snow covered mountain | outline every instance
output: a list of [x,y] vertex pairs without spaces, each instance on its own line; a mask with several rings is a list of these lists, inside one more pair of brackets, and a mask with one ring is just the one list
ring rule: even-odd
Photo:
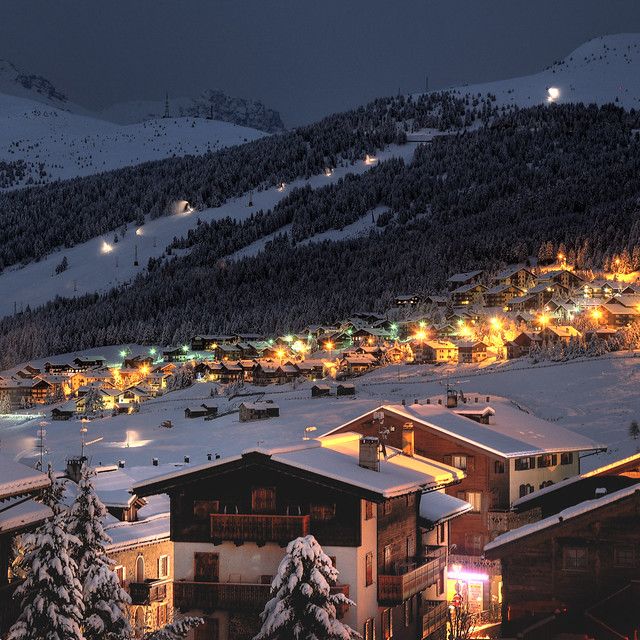
[[18,69],[13,63],[7,60],[0,59],[0,93],[7,94],[30,99],[60,108],[69,108],[70,103],[66,95],[60,91],[47,79],[41,76],[33,74],[27,74]]
[[283,130],[284,126],[278,112],[266,107],[263,103],[229,96],[218,90],[208,90],[195,97],[168,98],[162,101],[136,101],[116,103],[98,113],[101,118],[121,124],[130,124],[163,117],[167,108],[171,116],[208,118],[253,128],[270,133]]
[[[494,95],[498,104],[526,107],[546,102],[567,103],[595,103],[600,104],[613,103],[628,109],[640,107],[640,75],[638,71],[640,63],[640,34],[630,33],[601,36],[589,41],[576,49],[562,60],[556,62],[541,72],[527,76],[479,84],[467,85],[455,89],[462,94],[467,93],[473,95],[490,93]],[[549,93],[550,87],[558,90],[553,92]]]

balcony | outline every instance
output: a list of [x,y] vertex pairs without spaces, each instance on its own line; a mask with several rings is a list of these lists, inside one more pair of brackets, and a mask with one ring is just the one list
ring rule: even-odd
[[156,580],[150,579],[143,582],[131,582],[128,584],[131,600],[131,604],[136,605],[149,605],[154,602],[161,602],[167,597],[167,580]]
[[425,557],[397,567],[394,574],[378,574],[378,599],[382,605],[393,605],[400,604],[409,598],[435,584],[446,565],[446,547],[434,546],[425,548]]
[[213,541],[232,541],[239,545],[245,542],[255,542],[259,543],[276,542],[285,545],[291,540],[298,537],[308,535],[310,526],[310,516],[266,515],[240,514],[212,514],[210,524],[210,534]]
[[446,625],[448,617],[448,605],[446,601],[438,601],[424,600],[425,612],[422,621],[422,639],[426,640],[433,634],[441,630]]
[[[242,583],[183,582],[178,580],[173,586],[173,607],[183,612],[194,610],[212,611],[217,610],[239,610],[253,612],[261,612],[270,596],[270,584]],[[349,597],[349,585],[337,585],[331,588],[331,593],[342,593]],[[339,607],[338,617],[342,617],[348,607]]]
[[535,522],[541,519],[541,511],[539,507],[526,512],[521,513],[517,513],[506,510],[492,510],[487,513],[487,529],[495,535],[503,533],[530,523]]

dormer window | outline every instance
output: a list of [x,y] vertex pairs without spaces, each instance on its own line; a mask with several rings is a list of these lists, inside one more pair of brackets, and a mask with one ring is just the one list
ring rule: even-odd
[[256,487],[252,489],[252,496],[251,500],[252,504],[252,512],[255,514],[272,514],[276,512],[276,492],[275,487]]

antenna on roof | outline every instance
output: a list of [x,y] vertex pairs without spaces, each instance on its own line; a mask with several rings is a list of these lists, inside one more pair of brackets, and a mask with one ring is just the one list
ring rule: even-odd
[[164,111],[163,118],[169,118],[170,116],[169,109],[169,105],[168,92],[166,92],[165,99],[165,107]]

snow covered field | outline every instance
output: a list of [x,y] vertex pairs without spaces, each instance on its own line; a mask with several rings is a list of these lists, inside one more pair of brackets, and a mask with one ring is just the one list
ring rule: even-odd
[[[305,427],[316,427],[315,435],[319,435],[384,403],[407,403],[444,393],[448,374],[445,367],[401,365],[383,368],[354,380],[357,398],[310,398],[310,383],[255,388],[248,386],[242,391],[251,395],[229,399],[223,396],[211,397],[213,383],[200,383],[143,404],[138,414],[96,419],[90,423],[86,441],[104,438],[87,448],[94,464],[112,464],[124,459],[127,466],[150,465],[155,456],[162,464],[184,464],[184,456],[188,456],[191,464],[206,462],[207,454],[229,456],[259,443],[269,446],[300,441],[305,436]],[[640,381],[640,353],[631,353],[564,363],[532,365],[525,359],[486,369],[470,369],[461,375],[450,374],[449,383],[470,396],[476,394],[493,396],[498,412],[501,402],[494,397],[501,396],[515,402],[517,408],[608,445],[609,453],[584,458],[582,468],[587,470],[637,451],[639,442],[630,438],[627,432],[630,421],[640,417],[640,395],[636,392]],[[40,418],[19,420],[2,417],[0,421],[2,451],[31,464],[35,459],[36,432]],[[67,456],[80,453],[80,421],[53,422],[47,417],[46,449],[57,467],[63,465]],[[280,417],[262,421],[241,423],[235,410],[241,401],[251,401],[259,398],[272,399],[280,408]],[[184,418],[184,408],[206,401],[218,404],[222,416],[210,421]],[[172,420],[173,427],[169,429],[159,426],[164,420]]]

